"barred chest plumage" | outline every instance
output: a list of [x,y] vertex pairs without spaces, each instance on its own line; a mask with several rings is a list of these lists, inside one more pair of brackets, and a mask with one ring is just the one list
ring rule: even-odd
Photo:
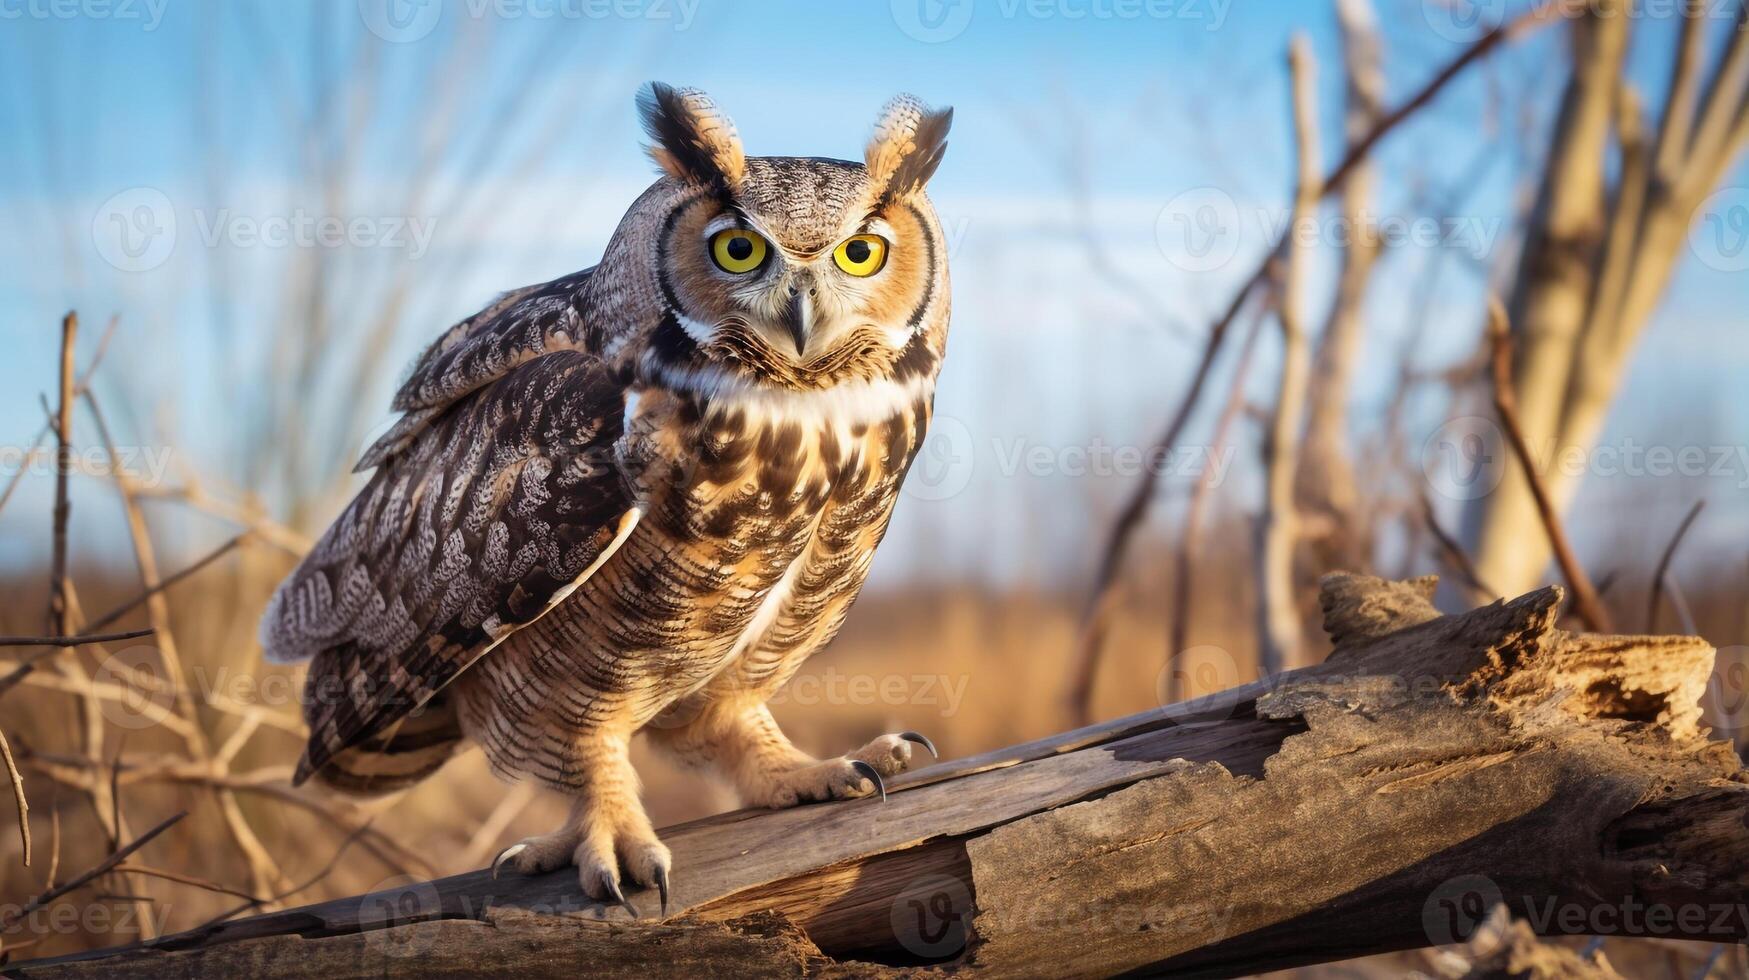
[[[875,549],[886,530],[902,481],[926,434],[933,392],[926,385],[883,392],[885,410],[873,411],[880,399],[811,403],[811,397],[723,399],[710,404],[693,395],[651,388],[633,398],[616,462],[633,480],[643,517],[612,560],[546,617],[520,632],[456,683],[463,719],[500,769],[525,768],[545,751],[527,739],[530,730],[564,734],[582,723],[629,715],[635,728],[691,714],[698,699],[753,692],[766,699],[836,633],[866,578]],[[508,745],[502,737],[515,717],[521,744]]]

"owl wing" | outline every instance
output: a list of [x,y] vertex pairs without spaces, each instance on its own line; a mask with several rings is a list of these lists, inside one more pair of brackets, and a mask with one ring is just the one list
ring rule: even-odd
[[[269,659],[283,662],[315,657],[305,704],[312,737],[293,781],[301,782],[342,750],[380,734],[425,702],[475,660],[570,594],[620,545],[639,517],[615,461],[613,445],[623,431],[624,387],[596,356],[572,349],[512,359],[509,366],[471,382],[452,380],[449,388],[467,391],[443,404],[387,452],[370,480],[276,593],[263,615],[260,640]],[[479,333],[450,346],[467,363]],[[433,375],[459,379],[464,372],[450,370]]]
[[593,273],[593,267],[560,279],[507,292],[481,311],[450,328],[425,351],[395,395],[392,407],[404,413],[401,419],[363,454],[354,472],[370,471],[407,447],[413,437],[457,400],[501,377],[516,366],[556,350],[585,348],[585,327],[579,311],[581,295]]

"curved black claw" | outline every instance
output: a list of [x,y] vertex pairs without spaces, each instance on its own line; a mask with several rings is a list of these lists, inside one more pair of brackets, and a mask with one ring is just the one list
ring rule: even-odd
[[933,758],[939,759],[939,754],[933,742],[927,737],[915,731],[906,731],[899,733],[899,738],[918,744],[927,749]]
[[879,793],[880,799],[884,802],[887,798],[887,792],[881,775],[873,766],[863,760],[852,760],[851,764],[854,770],[866,778],[872,781]]
[[518,843],[509,846],[502,850],[494,859],[491,865],[491,877],[497,880],[502,864],[512,858],[527,847],[527,843]]
[[669,887],[668,868],[658,865],[654,872],[655,883],[658,889],[660,897],[661,915],[666,918],[668,912],[669,896]]
[[625,897],[617,881],[609,879],[605,881],[608,900],[611,904],[615,904],[626,910],[633,919],[640,918],[637,910]]

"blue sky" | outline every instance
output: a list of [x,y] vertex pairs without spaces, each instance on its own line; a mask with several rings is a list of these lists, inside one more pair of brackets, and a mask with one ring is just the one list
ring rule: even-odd
[[[1079,576],[1093,555],[1089,540],[1129,478],[1069,475],[1061,461],[1096,444],[1141,445],[1158,425],[1196,354],[1196,338],[1267,246],[1270,223],[1283,216],[1290,176],[1285,57],[1289,36],[1302,31],[1316,51],[1325,165],[1341,145],[1339,46],[1330,3],[1252,0],[893,0],[889,3],[727,3],[716,0],[337,0],[309,5],[171,0],[0,0],[0,337],[0,446],[27,439],[41,421],[36,394],[49,384],[59,313],[80,308],[91,339],[112,312],[123,320],[101,390],[131,444],[174,447],[175,466],[245,484],[241,421],[265,417],[254,396],[296,320],[298,269],[326,268],[332,349],[282,419],[361,419],[361,435],[387,423],[386,399],[399,370],[430,337],[501,290],[593,264],[619,213],[651,178],[631,100],[649,78],[704,87],[734,118],[751,153],[855,157],[882,102],[899,90],[957,108],[950,152],[930,191],[954,240],[955,333],[937,411],[963,425],[979,462],[961,492],[902,506],[883,573],[1029,577]],[[1515,182],[1540,149],[1516,132],[1544,132],[1562,74],[1560,31],[1552,29],[1477,68],[1380,148],[1380,213],[1408,218],[1443,200],[1454,215],[1435,244],[1394,249],[1369,299],[1368,356],[1354,398],[1361,430],[1382,410],[1423,271],[1440,266],[1418,363],[1459,361],[1473,346],[1488,269],[1510,254]],[[1662,435],[1734,443],[1745,440],[1744,274],[1686,260],[1630,377],[1610,438]],[[1380,0],[1390,103],[1407,96],[1475,34],[1438,0]],[[1208,267],[1171,252],[1173,208],[1212,190],[1248,225],[1228,261]],[[0,519],[0,562],[35,556],[47,481],[33,476]],[[350,378],[361,322],[396,280],[406,285],[380,370]],[[138,215],[175,218],[170,252],[116,263],[113,222]],[[263,244],[263,228],[325,218],[363,221],[368,241]],[[1669,23],[1639,24],[1630,73],[1652,104],[1661,90]],[[307,178],[309,159],[344,161],[341,195]],[[1233,493],[1248,495],[1255,451],[1246,440],[1232,469]],[[1015,469],[1016,452],[1043,446],[1056,462],[1050,474]],[[356,445],[316,445],[296,465],[349,461]],[[1322,248],[1313,300],[1322,309],[1335,250]],[[1490,1],[1474,9],[1484,22],[1525,5]],[[1124,282],[1094,273],[1088,239]],[[422,155],[431,140],[457,151]],[[1274,371],[1267,344],[1258,378]]]

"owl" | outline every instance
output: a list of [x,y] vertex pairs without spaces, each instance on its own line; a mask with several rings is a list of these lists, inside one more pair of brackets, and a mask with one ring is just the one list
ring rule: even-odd
[[765,703],[838,630],[867,575],[907,471],[927,431],[951,306],[944,237],[924,187],[942,160],[951,116],[903,95],[886,105],[859,163],[827,158],[747,157],[733,123],[701,92],[650,84],[637,101],[660,177],[629,207],[596,267],[505,294],[437,339],[419,359],[392,403],[401,416],[358,463],[370,479],[271,598],[258,634],[267,659],[310,662],[303,704],[311,735],[294,777],[362,796],[394,793],[433,773],[469,742],[502,778],[535,780],[571,798],[563,826],[506,848],[493,867],[532,873],[574,865],[589,897],[624,904],[625,886],[657,887],[666,909],[671,858],[643,809],[628,746],[638,733],[688,766],[715,769],[748,805],[775,807],[872,795],[931,743],[917,732],[890,733],[838,758],[816,759],[791,744]]

